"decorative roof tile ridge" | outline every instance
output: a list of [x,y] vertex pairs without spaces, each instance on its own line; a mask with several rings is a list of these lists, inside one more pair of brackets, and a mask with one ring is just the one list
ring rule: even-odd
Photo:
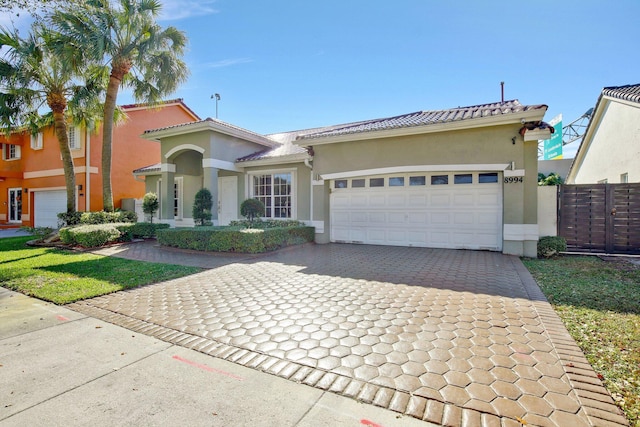
[[603,95],[613,97],[619,99],[640,103],[640,83],[638,84],[632,84],[621,86],[615,86],[607,87],[603,88],[602,93]]

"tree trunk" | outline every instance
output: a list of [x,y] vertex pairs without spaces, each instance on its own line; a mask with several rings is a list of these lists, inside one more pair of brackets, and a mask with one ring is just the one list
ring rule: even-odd
[[54,126],[61,154],[65,179],[67,198],[67,213],[72,213],[76,211],[76,188],[74,166],[73,160],[69,146],[68,139],[67,126],[64,115],[64,110],[53,110]]
[[109,212],[114,211],[114,207],[111,178],[112,150],[112,145],[114,121],[114,116],[119,86],[122,81],[111,73],[109,83],[107,89],[104,107],[103,139],[102,144],[102,164],[103,210]]

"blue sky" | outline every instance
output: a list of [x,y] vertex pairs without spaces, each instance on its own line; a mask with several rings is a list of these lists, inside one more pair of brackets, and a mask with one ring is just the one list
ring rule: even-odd
[[[165,0],[161,24],[174,26],[186,32],[190,42],[186,60],[191,72],[190,79],[170,98],[181,97],[200,117],[215,117],[215,101],[210,96],[218,92],[221,97],[218,106],[220,119],[262,134],[397,115],[422,110],[434,110],[500,101],[500,81],[505,81],[505,99],[518,99],[524,104],[548,104],[547,121],[562,112],[565,124],[579,117],[596,102],[602,87],[640,83],[640,57],[638,53],[640,0],[572,0],[538,1],[488,0],[447,2],[427,0],[325,0],[321,1],[281,0]],[[133,102],[124,91],[119,98],[119,104]],[[578,147],[567,146],[569,158]]]

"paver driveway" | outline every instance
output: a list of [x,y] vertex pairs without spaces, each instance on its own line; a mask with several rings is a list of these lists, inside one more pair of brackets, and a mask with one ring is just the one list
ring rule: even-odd
[[228,257],[223,264],[199,274],[72,304],[70,308],[111,322],[250,367],[444,425],[521,425],[522,419],[529,425],[579,426],[606,423],[625,425],[625,420],[537,287],[517,258],[490,252],[326,244],[308,245],[258,257]]

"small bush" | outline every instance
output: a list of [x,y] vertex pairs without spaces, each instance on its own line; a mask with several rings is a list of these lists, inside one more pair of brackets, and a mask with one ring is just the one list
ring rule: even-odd
[[153,216],[159,208],[159,202],[157,194],[152,192],[149,192],[144,195],[142,209],[144,214],[148,216],[150,222],[153,223]]
[[130,228],[134,225],[130,223],[111,223],[107,224],[93,224],[62,228],[60,231],[60,239],[65,244],[81,246],[87,248],[92,248],[102,246],[106,244],[130,240],[131,237]]
[[79,225],[82,213],[75,211],[73,212],[63,212],[57,214],[58,220],[58,227],[70,226]]
[[213,204],[211,192],[207,188],[202,188],[196,193],[195,198],[194,204],[192,210],[192,216],[196,225],[199,226],[204,226],[211,223],[212,215],[211,209]]
[[254,220],[264,215],[265,211],[265,207],[264,203],[259,200],[254,198],[243,201],[240,207],[240,211],[241,215],[245,217],[249,221],[250,227]]
[[567,247],[566,241],[563,237],[557,236],[546,236],[539,239],[537,247],[537,254],[539,258],[549,258],[558,255],[562,252],[566,251]]

